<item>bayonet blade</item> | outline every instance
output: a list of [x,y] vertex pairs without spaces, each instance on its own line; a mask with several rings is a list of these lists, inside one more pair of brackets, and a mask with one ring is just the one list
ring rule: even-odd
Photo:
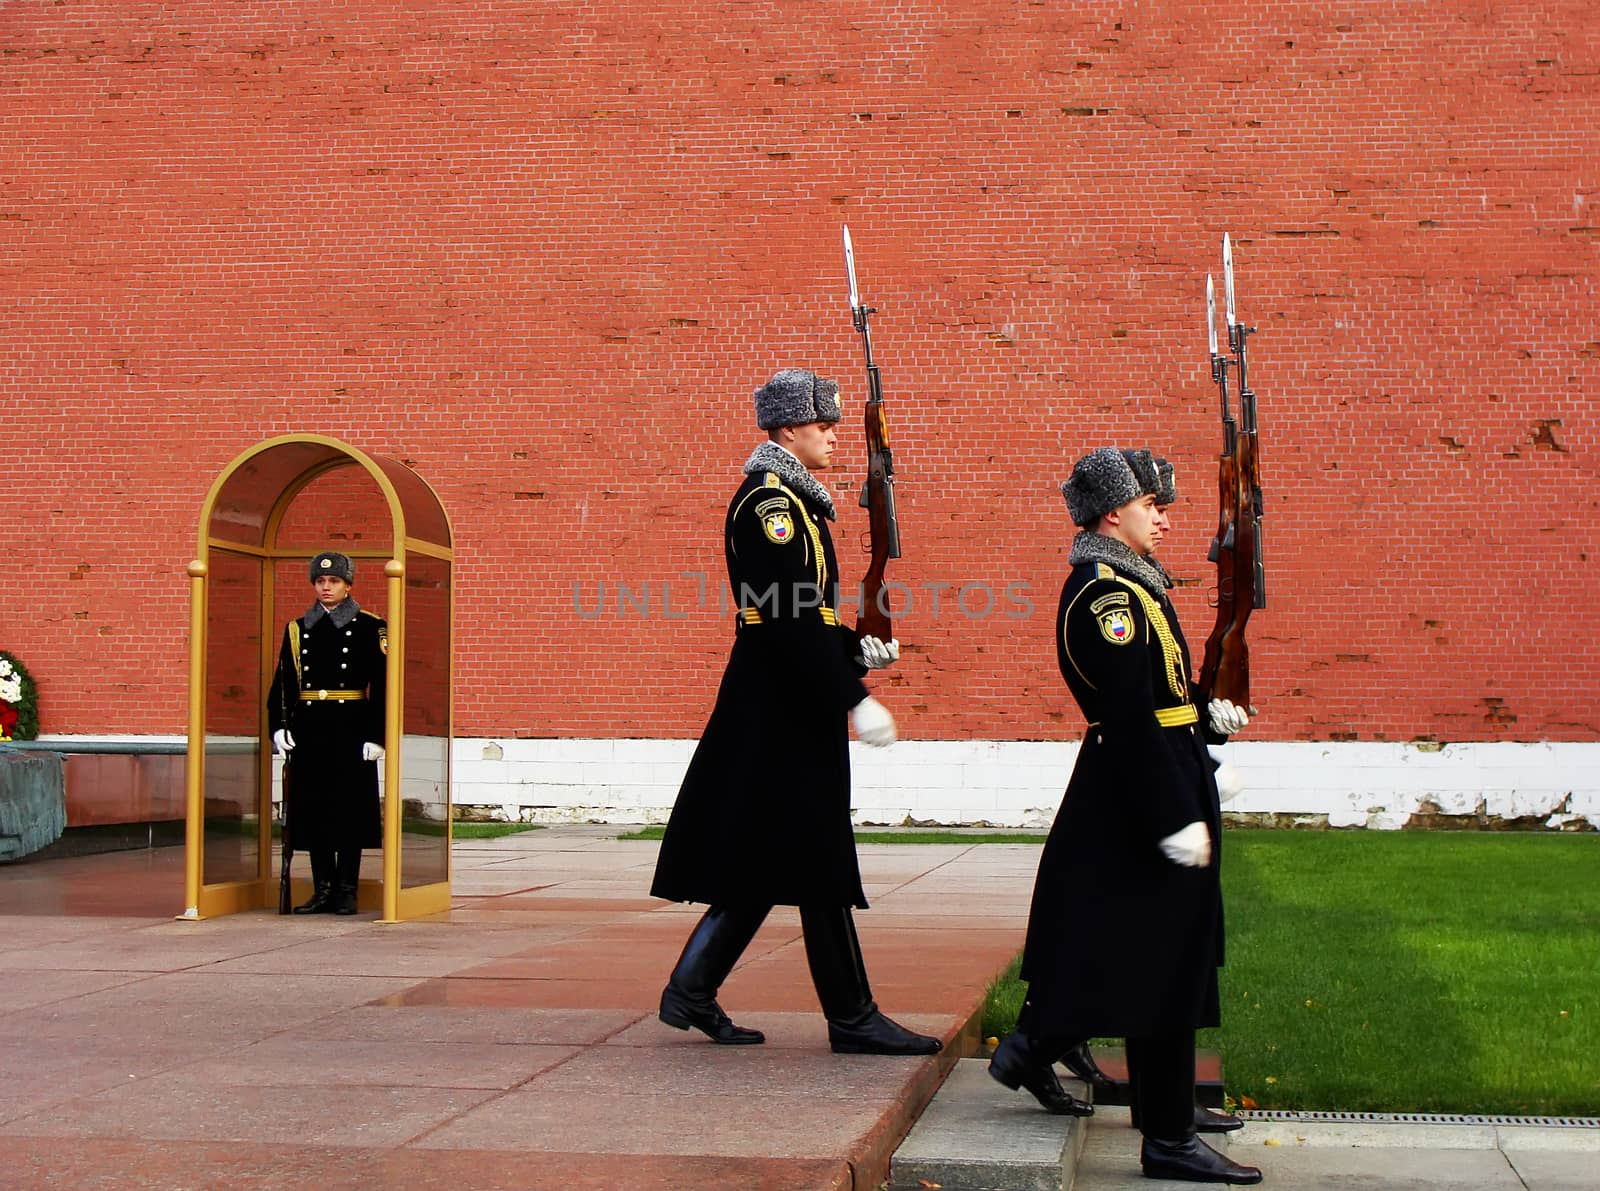
[[1225,232],[1223,248],[1223,258],[1225,282],[1225,312],[1227,324],[1231,329],[1236,323],[1235,291],[1234,284],[1233,259],[1230,236]]
[[859,308],[860,304],[851,236],[847,225],[843,225],[843,244],[849,284],[849,297],[850,307],[853,313]]
[[1216,314],[1214,285],[1213,276],[1208,273],[1206,283],[1206,305],[1207,311],[1206,320],[1210,355],[1214,358],[1218,355],[1218,339],[1215,321]]

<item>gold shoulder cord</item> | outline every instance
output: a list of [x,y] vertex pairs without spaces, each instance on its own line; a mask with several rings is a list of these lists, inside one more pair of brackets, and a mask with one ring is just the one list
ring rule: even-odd
[[812,544],[814,567],[817,579],[818,592],[825,591],[827,583],[826,563],[819,532],[805,504],[796,494],[780,481],[775,486],[785,493],[796,506],[798,517],[804,524]]
[[301,626],[299,620],[289,622],[288,628],[290,640],[291,656],[295,672],[297,689],[302,679],[302,674],[300,654],[301,650]]
[[1143,605],[1162,647],[1166,674],[1171,692],[1176,697],[1187,700],[1188,694],[1186,678],[1183,672],[1182,656],[1174,636],[1158,601],[1140,585],[1117,575],[1117,580],[1135,593]]

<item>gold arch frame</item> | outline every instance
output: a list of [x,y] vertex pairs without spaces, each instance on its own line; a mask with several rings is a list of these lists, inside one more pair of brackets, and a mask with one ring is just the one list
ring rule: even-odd
[[[346,467],[360,467],[378,487],[388,505],[393,542],[384,565],[389,626],[385,720],[389,746],[384,759],[382,922],[391,923],[447,910],[450,903],[450,740],[453,736],[453,593],[447,588],[447,632],[444,782],[444,881],[407,888],[401,886],[401,812],[405,664],[407,656],[405,559],[414,554],[441,560],[453,571],[453,528],[443,505],[429,483],[397,460],[369,454],[330,436],[290,433],[268,439],[236,456],[214,480],[200,509],[197,556],[188,566],[191,600],[186,775],[185,911],[178,918],[192,921],[276,904],[277,878],[271,871],[271,751],[260,747],[257,767],[258,869],[255,879],[203,884],[207,713],[208,584],[213,550],[260,561],[261,678],[259,736],[264,740],[267,677],[276,663],[276,631],[281,620],[274,607],[272,568],[279,559],[304,556],[304,549],[279,549],[276,539],[286,511],[304,488],[321,475]],[[274,454],[287,465],[282,477],[272,481],[252,520],[234,521],[238,534],[218,534],[217,516],[225,495],[248,468],[270,463]],[[355,551],[352,557],[383,558],[382,552]],[[408,509],[422,525],[414,533],[406,518]]]

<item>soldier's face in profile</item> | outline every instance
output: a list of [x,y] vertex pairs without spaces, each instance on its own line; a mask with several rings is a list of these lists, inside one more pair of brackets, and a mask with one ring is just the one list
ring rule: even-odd
[[815,422],[806,425],[791,427],[793,438],[785,444],[804,466],[811,470],[820,470],[829,467],[837,445],[836,422]]
[[341,577],[320,574],[313,583],[316,599],[325,607],[333,607],[339,604],[348,596],[351,585]]
[[1163,509],[1158,507],[1153,495],[1145,495],[1114,510],[1105,516],[1115,536],[1139,555],[1146,556],[1154,552],[1170,524]]

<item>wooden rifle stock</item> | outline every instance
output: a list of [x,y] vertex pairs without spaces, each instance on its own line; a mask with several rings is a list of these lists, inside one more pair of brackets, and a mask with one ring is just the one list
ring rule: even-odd
[[868,511],[870,542],[870,562],[861,584],[861,605],[856,624],[857,636],[870,635],[888,642],[893,636],[892,622],[883,594],[886,566],[889,559],[899,557],[898,533],[893,500],[893,464],[881,394],[877,387],[876,366],[870,363],[870,343],[868,339],[869,375],[874,397],[866,405],[865,425],[868,459],[868,469],[861,502]]
[[[1222,387],[1224,442],[1218,465],[1219,514],[1217,530],[1207,557],[1217,567],[1216,618],[1205,643],[1198,685],[1206,702],[1215,697],[1232,698],[1218,691],[1219,676],[1223,671],[1224,647],[1234,622],[1236,601],[1235,566],[1236,527],[1238,518],[1238,470],[1236,425],[1228,412],[1225,377],[1227,360],[1214,356],[1213,367]],[[1237,667],[1229,664],[1227,686],[1237,682]]]

